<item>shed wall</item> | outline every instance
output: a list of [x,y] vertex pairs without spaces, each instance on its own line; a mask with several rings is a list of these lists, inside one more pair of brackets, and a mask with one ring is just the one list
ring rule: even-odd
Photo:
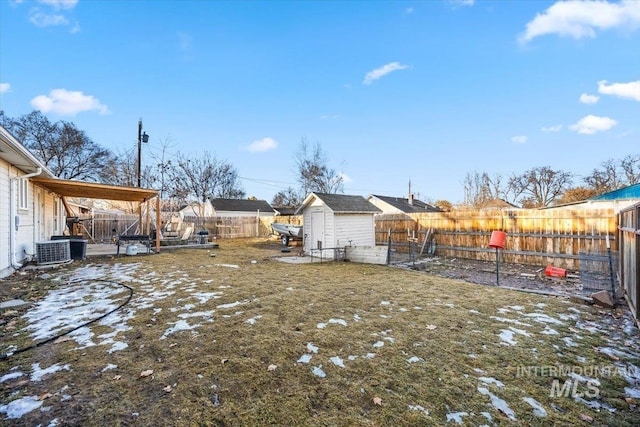
[[373,214],[335,214],[335,242],[333,247],[356,246],[375,246],[375,226]]

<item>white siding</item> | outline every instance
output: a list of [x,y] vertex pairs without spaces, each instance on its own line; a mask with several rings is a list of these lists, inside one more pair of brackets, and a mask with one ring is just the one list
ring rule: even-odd
[[9,240],[10,236],[9,232],[10,224],[10,213],[9,194],[10,172],[10,165],[5,161],[0,158],[0,278],[10,273],[11,261],[9,251],[10,244]]
[[403,211],[391,205],[384,201],[372,196],[370,196],[367,200],[382,211],[382,214],[395,214],[404,213]]
[[375,246],[375,227],[373,214],[338,214],[334,216],[335,220],[335,247],[356,246]]

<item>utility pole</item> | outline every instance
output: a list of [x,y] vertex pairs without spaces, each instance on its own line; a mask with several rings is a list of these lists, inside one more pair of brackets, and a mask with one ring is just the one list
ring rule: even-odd
[[147,143],[149,138],[145,131],[143,134],[143,129],[142,120],[140,119],[138,123],[138,138],[137,169],[137,187],[140,188],[141,186],[141,148],[142,142]]

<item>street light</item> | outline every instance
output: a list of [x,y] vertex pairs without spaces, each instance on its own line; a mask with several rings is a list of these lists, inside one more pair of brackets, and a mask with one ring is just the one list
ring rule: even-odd
[[137,187],[140,188],[141,186],[141,142],[148,143],[149,135],[144,132],[143,134],[142,129],[143,129],[142,120],[140,119],[138,123],[138,144],[137,167]]

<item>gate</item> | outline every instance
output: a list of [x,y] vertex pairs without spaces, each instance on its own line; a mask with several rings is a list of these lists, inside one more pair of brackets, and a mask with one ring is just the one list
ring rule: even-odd
[[640,320],[640,268],[640,203],[620,211],[618,231],[619,235],[619,254],[620,260],[619,267],[621,282],[629,306],[637,322]]

